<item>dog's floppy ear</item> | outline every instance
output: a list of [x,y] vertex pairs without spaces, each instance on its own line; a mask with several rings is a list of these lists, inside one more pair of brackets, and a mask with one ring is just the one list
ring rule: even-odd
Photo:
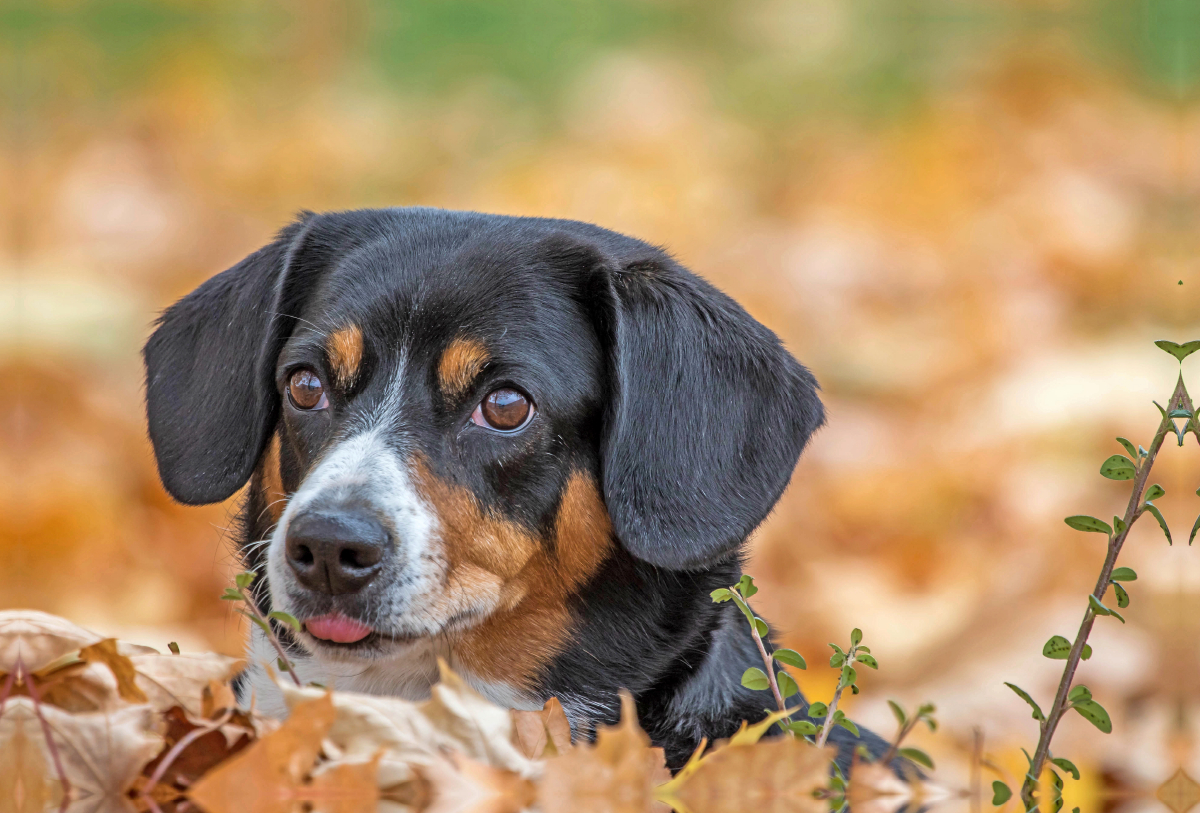
[[603,493],[617,536],[632,554],[654,565],[674,569],[698,567],[735,552],[746,537],[766,518],[785,488],[804,445],[825,418],[814,377],[783,348],[777,337],[727,296],[656,250],[646,248],[643,256],[618,262],[605,257],[599,249],[576,246],[571,252],[560,246],[559,257],[572,256],[577,270],[583,267],[588,289],[583,296],[607,350],[610,394],[601,447]]
[[163,313],[144,349],[148,425],[161,479],[167,491],[180,502],[196,505],[222,501],[237,491],[249,478],[277,417],[278,400],[273,379],[276,358],[303,304],[304,274],[290,272],[297,247],[304,239],[311,216],[307,215],[281,231],[276,240],[197,288]]

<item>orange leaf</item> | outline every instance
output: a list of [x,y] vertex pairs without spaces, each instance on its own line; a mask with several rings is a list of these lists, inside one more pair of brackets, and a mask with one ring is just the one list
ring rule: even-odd
[[513,741],[524,755],[532,759],[537,759],[562,753],[571,748],[571,733],[570,724],[558,699],[551,697],[540,711],[513,711]]
[[79,652],[80,659],[87,663],[102,663],[109,668],[116,680],[118,693],[122,700],[132,703],[145,703],[148,699],[146,694],[136,685],[136,669],[128,657],[119,653],[117,647],[117,640],[113,638],[106,638],[94,644],[81,648]]

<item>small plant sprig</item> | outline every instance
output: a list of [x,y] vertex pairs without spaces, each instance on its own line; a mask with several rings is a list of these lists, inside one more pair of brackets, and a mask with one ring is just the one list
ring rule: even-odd
[[[737,584],[727,588],[719,588],[711,593],[712,602],[718,603],[734,601],[749,623],[752,634],[767,671],[752,666],[742,674],[741,685],[754,690],[771,690],[779,711],[787,711],[786,699],[799,693],[799,688],[794,679],[783,668],[775,670],[775,663],[793,666],[803,670],[807,668],[804,658],[792,649],[778,648],[768,653],[764,639],[770,632],[765,621],[754,614],[747,600],[759,591],[750,575],[742,575]],[[815,726],[803,723],[813,731],[795,731],[786,720],[780,723],[795,733],[815,733]]]
[[[1176,436],[1180,447],[1189,431],[1200,441],[1199,418],[1180,374],[1166,408],[1156,403],[1162,418],[1148,450],[1121,437],[1116,440],[1129,455],[1114,454],[1101,464],[1100,475],[1113,480],[1134,482],[1123,518],[1114,515],[1112,525],[1095,517],[1080,515],[1065,518],[1066,524],[1076,530],[1107,535],[1107,552],[1095,589],[1089,594],[1084,616],[1074,642],[1056,634],[1042,647],[1045,658],[1066,660],[1055,698],[1048,712],[1044,712],[1030,694],[1014,684],[1006,683],[1032,710],[1032,716],[1039,724],[1039,740],[1033,756],[1025,752],[1029,764],[1019,796],[1027,812],[1037,809],[1040,778],[1047,762],[1079,780],[1079,771],[1070,760],[1052,755],[1050,745],[1059,723],[1068,710],[1074,710],[1104,733],[1112,733],[1111,718],[1085,685],[1072,685],[1079,663],[1093,655],[1088,639],[1097,616],[1111,616],[1125,624],[1122,614],[1103,603],[1110,586],[1121,610],[1131,603],[1128,591],[1121,583],[1138,579],[1132,568],[1115,566],[1132,525],[1145,514],[1153,516],[1171,545],[1171,533],[1159,508],[1152,502],[1167,493],[1158,483],[1147,486],[1153,466],[1168,432]],[[1154,344],[1180,361],[1200,349],[1200,340],[1180,344],[1160,340]],[[1052,768],[1048,768],[1052,785],[1047,800],[1055,810],[1061,807],[1062,776]],[[1004,782],[993,782],[993,804],[999,806],[1012,797],[1012,791]],[[1190,546],[1200,528],[1198,517],[1189,538]]]
[[936,731],[937,725],[934,717],[935,707],[932,703],[922,704],[910,718],[901,706],[891,699],[888,703],[899,725],[897,736],[879,761],[886,765],[897,755],[933,770],[934,766],[933,760],[922,750],[911,747],[902,748],[901,743],[920,723],[924,722],[931,732]]
[[844,712],[837,708],[844,691],[848,686],[855,696],[860,690],[857,684],[857,671],[854,665],[858,663],[873,669],[878,669],[878,662],[870,653],[870,649],[862,644],[863,632],[856,627],[851,634],[851,644],[849,650],[843,650],[834,643],[828,645],[835,651],[830,660],[830,667],[840,670],[839,680],[832,699],[828,706],[822,703],[813,703],[809,709],[809,716],[816,718],[824,717],[824,723],[814,743],[819,747],[824,745],[834,724],[839,725],[858,737],[859,733],[857,726],[845,716]]
[[238,574],[235,578],[235,587],[227,587],[220,599],[245,603],[245,608],[235,608],[237,612],[245,616],[262,630],[278,654],[277,664],[281,670],[289,674],[297,686],[303,685],[292,663],[287,657],[284,647],[270,626],[269,619],[274,619],[286,624],[299,632],[301,627],[300,622],[293,616],[283,611],[273,611],[264,615],[254,599],[250,588],[257,576],[254,572],[249,571]]

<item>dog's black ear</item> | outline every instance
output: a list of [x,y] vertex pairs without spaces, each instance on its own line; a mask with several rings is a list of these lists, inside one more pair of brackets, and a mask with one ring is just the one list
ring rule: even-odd
[[[778,338],[734,301],[657,250],[645,249],[644,256],[615,261],[576,245],[573,261],[589,283],[584,295],[607,350],[611,400],[606,413],[601,452],[603,493],[617,536],[632,554],[657,566],[675,569],[695,568],[735,552],[748,535],[766,518],[785,488],[804,445],[825,418],[814,377],[783,348]],[[573,253],[559,248],[560,258]]]
[[183,503],[196,505],[222,501],[237,491],[249,478],[277,418],[278,400],[273,378],[276,358],[303,304],[304,274],[291,272],[298,245],[304,240],[311,218],[307,215],[281,231],[276,240],[198,287],[163,313],[144,349],[148,427],[160,475],[167,492]]

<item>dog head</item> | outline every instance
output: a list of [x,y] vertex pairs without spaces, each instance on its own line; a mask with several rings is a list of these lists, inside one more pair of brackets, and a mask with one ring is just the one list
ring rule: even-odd
[[651,246],[586,224],[415,208],[306,216],[282,231],[275,241],[200,287],[165,312],[145,349],[149,429],[162,479],[171,496],[190,505],[226,500],[249,481],[262,538],[250,542],[249,558],[268,577],[271,603],[306,622],[299,643],[320,658],[346,662],[398,657],[416,641],[443,635],[470,667],[486,673],[489,656],[524,662],[525,678],[561,648],[572,627],[571,599],[610,556],[629,556],[663,569],[696,570],[730,558],[776,503],[809,436],[823,420],[814,378],[781,347],[777,338],[730,299]]

